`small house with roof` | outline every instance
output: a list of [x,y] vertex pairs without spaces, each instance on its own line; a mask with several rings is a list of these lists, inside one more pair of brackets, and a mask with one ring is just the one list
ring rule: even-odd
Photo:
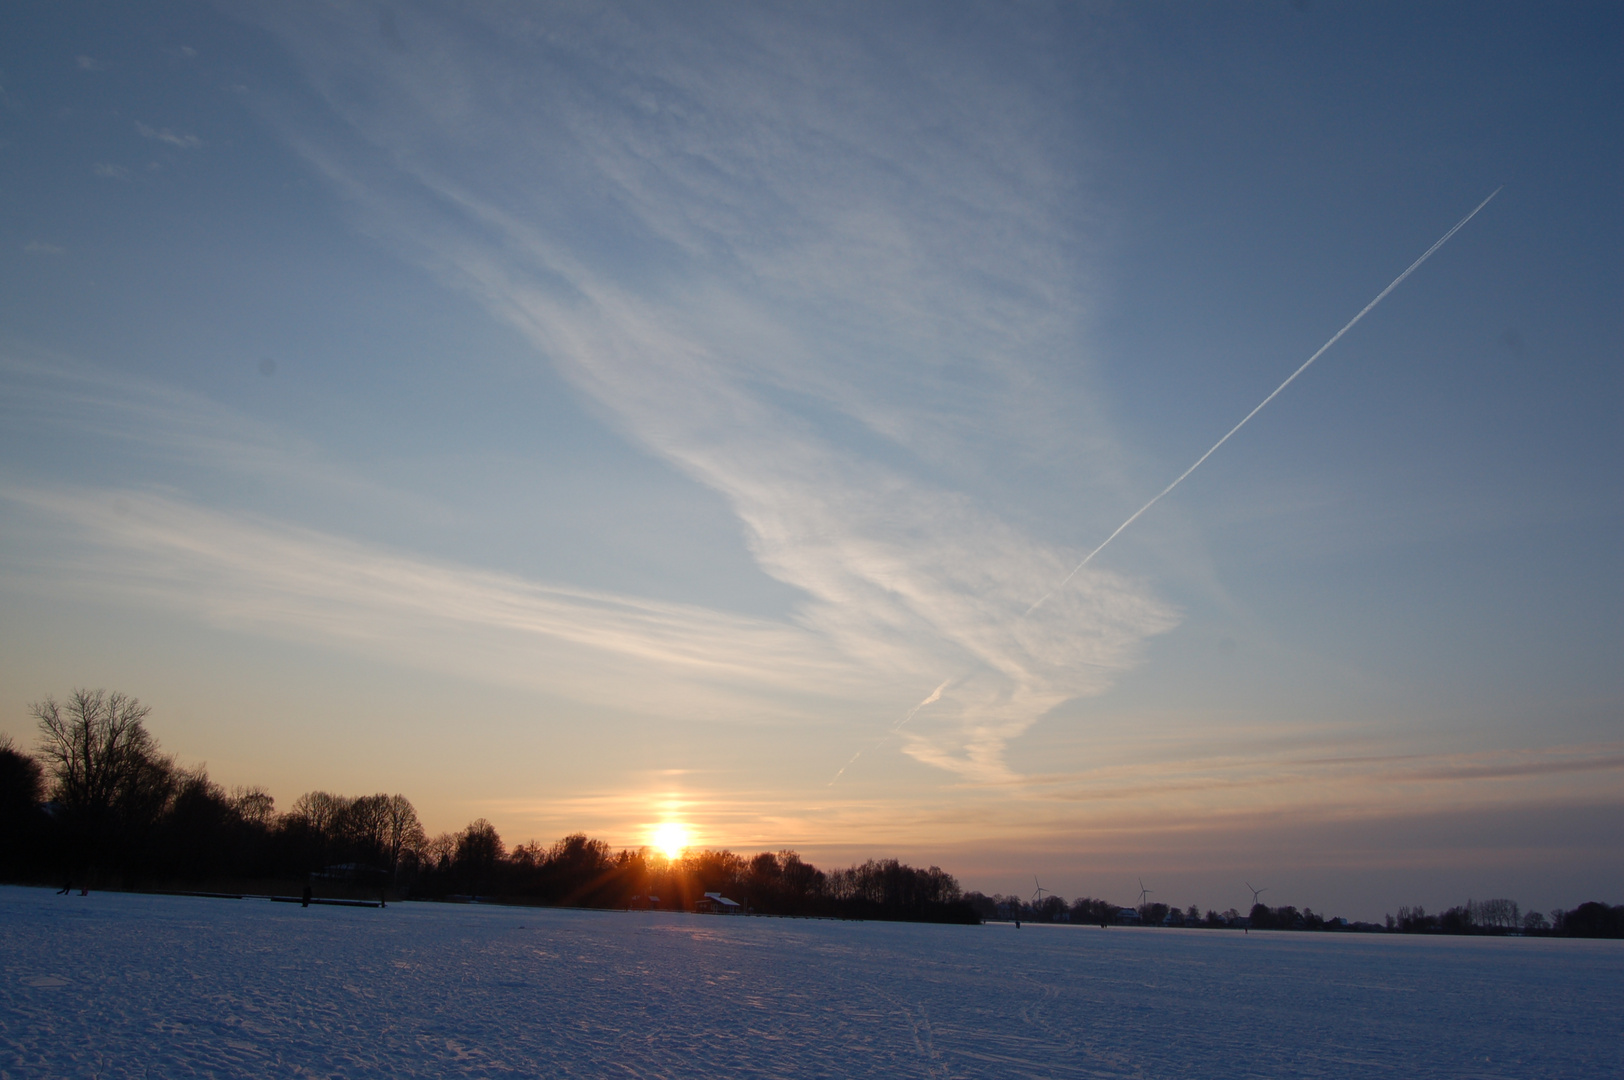
[[706,892],[703,897],[695,901],[693,908],[696,913],[731,914],[742,914],[742,907],[739,903],[727,898],[718,892]]

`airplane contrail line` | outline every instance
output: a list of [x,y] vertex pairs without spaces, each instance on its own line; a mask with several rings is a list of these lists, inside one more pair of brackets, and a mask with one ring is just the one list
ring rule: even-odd
[[857,761],[866,748],[860,748],[847,763],[840,768],[835,775],[826,786],[831,787],[836,783],[847,769]]
[[848,768],[858,760],[865,751],[881,744],[905,725],[924,707],[937,701],[952,681],[948,679],[943,681],[933,692],[915,706],[901,719],[894,724],[883,736],[868,747],[861,747],[846,764],[842,766],[826,786],[832,786]]
[[1065,587],[1074,576],[1119,535],[1190,475],[1321,356],[1327,351],[1474,217],[1504,188],[1500,186],[1457,223],[1391,282],[1356,315],[1188,468],[1120,525],[1103,541],[1083,558],[1062,581],[1028,608],[1022,617],[1028,616]]
[[896,731],[909,722],[920,709],[939,700],[943,692],[953,680],[947,678],[933,692],[918,704],[893,726],[892,731]]
[[[1177,487],[1265,407],[1282,392],[1484,208],[1504,189],[1501,184],[1407,267],[1265,398],[1182,473],[1129,517],[1076,565],[1056,586],[1026,609],[1021,619],[1029,616],[1061,590],[1100,552],[1153,506]],[[945,681],[870,746],[860,748],[829,782],[830,787],[868,750],[882,743],[906,724],[924,707],[939,699],[944,690],[953,680]]]

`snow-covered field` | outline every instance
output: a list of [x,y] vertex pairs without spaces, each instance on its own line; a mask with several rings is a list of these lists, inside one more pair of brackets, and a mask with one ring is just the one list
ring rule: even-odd
[[379,910],[114,894],[60,897],[44,889],[0,888],[0,1077],[450,1076],[674,1076],[1615,1077],[1624,1076],[1624,942],[1416,938],[990,925],[982,928],[402,904]]

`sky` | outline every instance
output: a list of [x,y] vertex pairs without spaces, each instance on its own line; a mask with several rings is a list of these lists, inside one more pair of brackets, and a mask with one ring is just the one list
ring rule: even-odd
[[[432,833],[487,817],[510,844],[580,831],[631,847],[676,821],[702,846],[798,851],[822,865],[884,855],[950,869],[970,889],[1104,896],[1245,909],[1252,895],[1357,917],[1503,895],[1536,909],[1624,899],[1624,575],[1619,574],[1624,348],[1624,13],[1616,5],[1342,4],[1290,4],[18,3],[0,40],[0,731],[31,745],[30,703],[83,686],[137,695],[162,746],[227,785],[263,784],[284,808],[307,790],[407,793]],[[1459,220],[1498,189],[1485,208],[1206,462],[1072,576],[1081,559],[1198,458]]]

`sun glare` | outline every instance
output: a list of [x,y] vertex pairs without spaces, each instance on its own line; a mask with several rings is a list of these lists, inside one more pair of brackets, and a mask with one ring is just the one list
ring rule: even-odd
[[677,858],[690,845],[690,835],[686,826],[677,822],[665,822],[658,826],[653,835],[653,844],[668,860]]

